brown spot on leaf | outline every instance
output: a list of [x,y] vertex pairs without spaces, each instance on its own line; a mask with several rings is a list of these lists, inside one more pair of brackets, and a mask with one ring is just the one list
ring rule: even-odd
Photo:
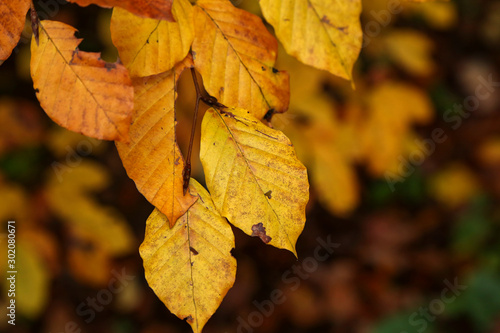
[[108,63],[106,62],[104,66],[108,71],[111,71],[112,69],[116,69],[116,64],[112,63]]
[[197,250],[192,247],[190,247],[190,251],[195,255],[198,255],[199,253]]
[[251,229],[252,229],[252,236],[256,236],[260,238],[266,244],[270,242],[272,238],[270,237],[266,234],[266,230],[262,223],[258,223],[258,224],[253,225]]
[[189,324],[190,322],[190,324],[194,322],[194,320],[192,316],[190,315],[185,318],[183,319],[186,320]]
[[264,194],[268,199],[270,199],[272,198],[272,191],[270,190],[268,191]]
[[174,163],[176,166],[179,165],[180,157],[177,157],[175,161],[174,162]]

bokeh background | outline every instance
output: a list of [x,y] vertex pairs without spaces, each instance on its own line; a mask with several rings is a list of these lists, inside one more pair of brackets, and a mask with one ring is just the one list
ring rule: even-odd
[[[288,332],[405,333],[420,332],[500,332],[500,0],[461,0],[408,5],[398,0],[365,0],[362,18],[365,43],[355,69],[355,91],[351,84],[296,62],[281,47],[276,68],[288,70],[291,76],[291,102],[288,114],[274,116],[270,124],[288,134],[309,171],[311,190],[306,227],[297,244],[298,260],[290,253],[267,246],[234,228],[238,266],[236,282],[203,332]],[[0,332],[60,332],[173,333],[190,332],[189,326],[168,312],[146,283],[138,248],[144,237],[145,220],[154,208],[141,196],[123,168],[113,143],[90,139],[60,128],[45,115],[36,99],[29,72],[29,25],[11,58],[0,67],[0,203],[1,245],[0,275],[6,273],[6,220],[16,220],[17,252],[17,314],[15,327],[6,324],[7,298],[5,276],[0,281]],[[116,61],[117,53],[109,37],[110,10],[66,4],[63,0],[35,0],[40,17],[66,22],[78,28],[82,51],[102,52],[106,61]],[[178,115],[178,137],[182,150],[186,149],[194,106],[194,89],[189,75],[183,75],[179,84]],[[260,15],[257,0],[234,0],[234,5]],[[203,182],[201,165],[195,156],[194,177]],[[334,244],[319,252],[324,256],[318,261],[317,248],[327,243]]]

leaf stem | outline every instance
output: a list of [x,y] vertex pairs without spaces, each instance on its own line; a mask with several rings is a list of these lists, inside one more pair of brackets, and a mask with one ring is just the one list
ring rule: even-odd
[[199,103],[202,98],[201,92],[194,67],[191,67],[191,72],[196,92],[196,101],[195,108],[192,125],[190,140],[184,168],[183,173],[183,187],[184,195],[186,194],[191,174],[191,160],[192,148],[196,129],[198,113],[199,109]]

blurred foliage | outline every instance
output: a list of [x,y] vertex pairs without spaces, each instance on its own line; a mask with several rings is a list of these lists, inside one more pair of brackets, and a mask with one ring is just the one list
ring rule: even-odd
[[[500,3],[493,0],[436,2],[425,4],[405,3],[400,14],[389,14],[387,0],[366,0],[362,19],[366,42],[354,72],[355,91],[350,84],[302,64],[280,52],[277,67],[291,73],[290,113],[274,116],[270,124],[288,134],[308,169],[312,186],[306,227],[298,242],[299,262],[290,254],[268,247],[236,230],[238,270],[236,283],[206,328],[204,332],[313,332],[417,332],[425,325],[425,332],[500,332],[500,116],[500,95],[496,92],[480,103],[476,111],[466,114],[452,110],[469,96],[475,96],[479,77],[500,79],[499,63],[500,55]],[[4,233],[8,219],[16,219],[19,273],[18,320],[15,328],[0,320],[0,331],[25,332],[145,332],[189,332],[189,325],[177,322],[147,286],[137,248],[144,237],[144,222],[152,209],[126,175],[113,145],[66,131],[51,122],[38,106],[29,76],[29,26],[13,56],[0,67],[0,224]],[[88,51],[102,51],[105,60],[114,61],[117,53],[109,38],[110,10],[49,2],[39,1],[40,10],[49,9],[56,19],[76,26],[85,40],[81,47]],[[181,149],[187,147],[195,94],[189,76],[183,75],[179,82],[178,132]],[[434,319],[415,324],[411,316],[440,298],[447,282],[456,280],[467,288]],[[312,257],[320,239],[328,237],[341,246],[304,279],[291,269]],[[241,328],[275,289],[283,292],[285,302],[274,305],[272,314],[263,317],[262,324]],[[111,292],[110,283],[123,268],[132,278],[122,283],[120,292]],[[446,138],[427,153],[424,147],[438,128]],[[232,1],[237,6],[259,14],[257,0]],[[94,310],[87,299],[103,299],[107,289],[112,296],[108,304],[98,303]],[[5,319],[6,284],[2,283],[0,314]],[[202,180],[199,160],[193,161],[193,175]],[[7,272],[2,254],[0,272]],[[3,254],[6,237],[0,237]],[[199,147],[194,147],[193,156],[198,156]]]

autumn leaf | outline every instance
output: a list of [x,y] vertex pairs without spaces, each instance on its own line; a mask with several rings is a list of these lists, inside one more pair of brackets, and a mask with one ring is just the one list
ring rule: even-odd
[[331,1],[317,0],[285,0],[281,1],[265,0],[260,0],[262,11],[267,21],[274,27],[276,35],[283,44],[287,52],[304,63],[320,69],[326,70],[333,74],[352,81],[352,69],[361,49],[362,41],[362,32],[359,18],[361,11],[361,0],[335,0]]
[[195,66],[203,78],[204,85],[208,93],[217,98],[219,102],[227,106],[244,108],[260,119],[270,110],[274,112],[283,112],[287,110],[289,101],[289,78],[286,72],[276,70],[273,66],[276,60],[278,44],[276,40],[267,30],[260,18],[243,10],[236,8],[227,0],[201,0],[196,3],[195,10],[195,38],[193,44]]
[[174,21],[174,18],[172,14],[172,4],[175,0],[68,0],[69,2],[76,3],[81,6],[87,6],[91,4],[95,4],[104,7],[120,7],[134,14],[139,16],[170,21]]
[[428,187],[429,187],[429,195],[435,199],[446,207],[452,209],[457,208],[471,200],[472,198],[480,193],[480,185],[473,172],[465,165],[461,163],[455,162],[445,167],[430,178]]
[[361,125],[359,138],[361,142],[363,159],[365,160],[369,170],[374,176],[382,176],[387,171],[396,169],[399,164],[398,157],[405,152],[405,140],[409,135],[412,124],[417,123],[424,124],[430,122],[433,116],[433,109],[429,98],[420,90],[412,86],[398,82],[386,82],[381,84],[367,94],[367,104],[368,108],[366,119]]
[[64,174],[62,180],[54,173],[50,174],[45,191],[48,203],[53,212],[57,214],[69,228],[77,228],[93,235],[94,239],[111,255],[116,256],[127,254],[132,250],[134,243],[133,235],[125,219],[115,210],[110,207],[101,206],[88,194],[102,189],[106,187],[109,180],[108,174],[95,162],[84,160],[79,165],[72,168]]
[[221,214],[247,234],[260,237],[264,242],[279,248],[287,249],[296,254],[295,245],[298,237],[304,228],[305,220],[305,207],[308,201],[309,191],[306,168],[297,158],[292,144],[282,132],[267,127],[247,111],[238,108],[221,111],[212,108],[207,111],[202,122],[202,132],[200,156],[205,172],[206,182],[215,205]]
[[234,246],[234,238],[231,228],[225,219],[221,217],[214,206],[209,193],[198,183],[192,179],[188,190],[194,195],[200,196],[198,201],[181,217],[174,227],[170,229],[165,215],[155,209],[146,222],[146,232],[145,239],[140,248],[140,253],[143,258],[146,278],[149,284],[156,294],[172,313],[188,322],[195,333],[200,333],[208,320],[219,306],[223,298],[234,283],[236,271],[236,261],[230,252]]
[[176,140],[176,123],[174,106],[176,97],[176,82],[182,71],[192,65],[192,60],[188,58],[171,71],[161,74],[144,78],[135,78],[133,81],[135,89],[135,111],[130,130],[130,142],[126,144],[117,142],[117,148],[129,177],[134,180],[139,191],[154,205],[167,216],[171,227],[177,220],[198,198],[189,194],[183,195],[183,180],[182,173],[184,166],[184,161]]
[[[16,305],[19,311],[26,317],[31,319],[35,319],[44,311],[49,299],[50,273],[47,266],[43,259],[35,248],[25,241],[19,241],[16,250],[16,266],[17,270],[24,273],[16,275]],[[5,284],[6,288],[9,285]]]
[[21,36],[21,34],[25,26],[25,18],[31,2],[30,0],[4,0],[0,2],[0,65],[10,56],[14,48],[17,44]]
[[432,40],[424,34],[413,30],[398,29],[390,32],[385,35],[383,39],[383,49],[393,61],[411,74],[415,75],[426,76],[431,75],[434,71],[436,67],[432,58],[432,53],[434,46]]
[[128,130],[133,108],[133,87],[126,68],[120,64],[103,62],[98,54],[79,51],[77,47],[81,40],[74,37],[76,30],[72,27],[60,22],[48,21],[41,21],[40,26],[40,40],[39,45],[32,39],[31,50],[32,54],[31,65],[31,74],[33,79],[35,91],[42,107],[49,116],[57,123],[66,128],[94,138],[109,140],[128,140]]
[[161,73],[170,70],[187,56],[194,38],[193,11],[192,6],[188,0],[176,0],[173,5],[172,11],[177,22],[170,22],[147,18],[141,18],[121,8],[114,8],[111,23],[111,34],[113,42],[119,51],[120,57],[124,64],[129,70],[131,76],[148,76]]

